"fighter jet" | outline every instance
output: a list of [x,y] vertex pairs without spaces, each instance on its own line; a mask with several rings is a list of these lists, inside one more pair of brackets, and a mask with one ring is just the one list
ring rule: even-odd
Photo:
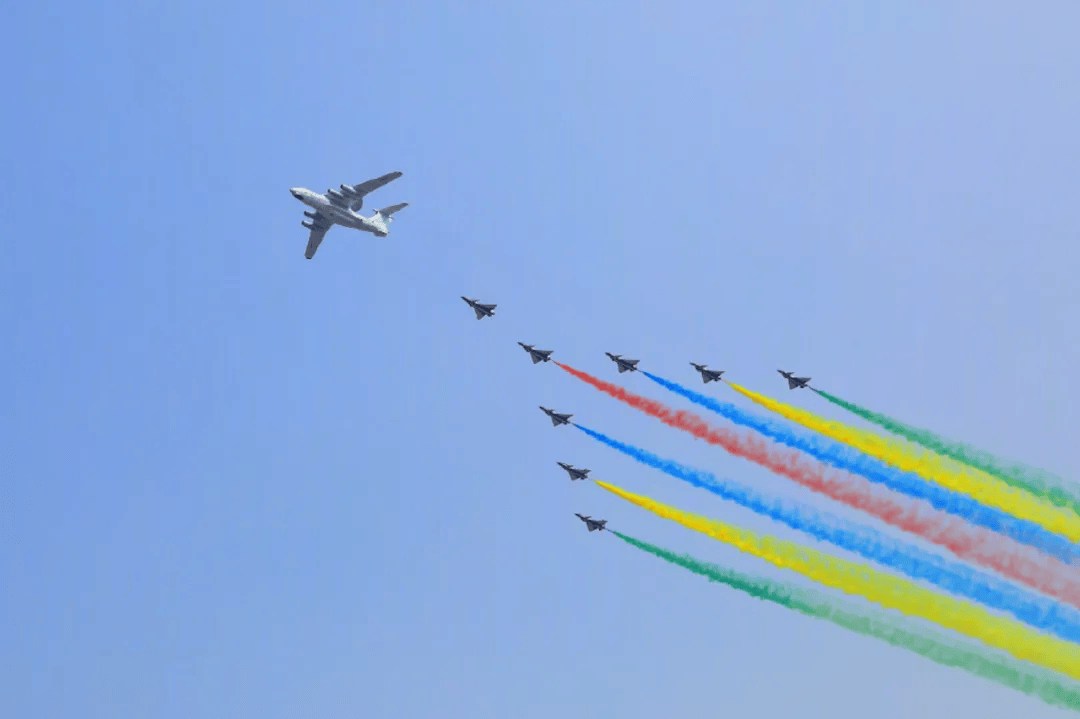
[[335,224],[372,233],[378,237],[386,237],[393,214],[406,207],[409,203],[401,203],[378,210],[370,217],[363,217],[357,212],[362,206],[364,196],[400,177],[403,173],[396,171],[353,186],[341,184],[340,191],[331,188],[323,195],[301,187],[290,188],[290,194],[315,211],[303,213],[312,221],[302,221],[302,225],[310,230],[305,257],[311,260],[326,234]]
[[581,469],[575,468],[571,465],[561,462],[557,462],[558,465],[568,472],[571,481],[588,479],[588,475],[591,470],[587,469]]
[[574,514],[587,525],[589,532],[600,530],[604,530],[606,527],[606,520],[595,520],[588,516],[584,516],[577,513]]
[[561,414],[557,413],[553,410],[539,406],[552,420],[553,426],[557,426],[561,424],[569,425],[570,424],[569,420],[572,414]]
[[482,320],[485,316],[489,317],[495,315],[494,309],[498,306],[494,304],[488,305],[482,304],[475,300],[462,296],[462,298],[469,306],[473,308],[476,314],[477,320]]
[[789,387],[789,391],[798,388],[808,387],[808,383],[811,378],[807,377],[806,378],[794,377],[792,372],[787,372],[780,370],[776,370],[788,381]]
[[518,342],[530,356],[534,364],[538,363],[542,361],[546,362],[550,361],[550,357],[553,351],[549,350],[536,350],[533,345],[528,345]]
[[705,385],[711,381],[720,381],[724,371],[712,370],[708,369],[707,366],[691,362],[690,364],[698,371],[701,373]]
[[624,359],[619,355],[606,352],[605,353],[608,357],[617,364],[619,373],[622,373],[628,371],[638,371],[636,366],[640,360],[630,360]]

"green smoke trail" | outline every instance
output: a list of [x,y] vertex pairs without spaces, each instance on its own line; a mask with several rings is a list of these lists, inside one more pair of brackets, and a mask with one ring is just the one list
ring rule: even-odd
[[1053,706],[1080,711],[1080,689],[1068,686],[1057,675],[1029,664],[994,654],[914,625],[890,618],[881,612],[860,608],[834,599],[823,593],[780,582],[749,576],[650,544],[610,529],[617,538],[635,547],[715,582],[721,583],[759,599],[770,601],[812,617],[823,619],[866,636],[871,636],[916,653],[943,665],[965,669],[971,673],[1034,696]]
[[894,434],[904,438],[936,453],[993,476],[1014,487],[1043,498],[1061,508],[1067,508],[1080,515],[1080,496],[1062,486],[1066,481],[1046,471],[997,457],[990,453],[967,444],[950,440],[927,430],[914,427],[882,414],[867,409],[820,390],[813,390],[830,402]]

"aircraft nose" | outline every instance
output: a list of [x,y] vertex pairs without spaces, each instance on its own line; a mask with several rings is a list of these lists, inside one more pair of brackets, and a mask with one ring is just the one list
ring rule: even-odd
[[300,189],[293,187],[295,188],[290,188],[290,192],[295,198],[299,199],[301,196],[299,190]]

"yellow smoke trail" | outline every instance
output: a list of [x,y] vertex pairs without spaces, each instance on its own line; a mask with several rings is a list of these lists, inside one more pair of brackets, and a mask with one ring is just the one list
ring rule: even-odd
[[987,644],[1004,650],[1021,660],[1030,661],[1080,680],[1080,650],[1074,645],[1053,637],[1042,635],[1014,620],[995,616],[977,605],[927,590],[912,582],[878,571],[867,565],[855,563],[790,542],[696,515],[662,504],[642,495],[637,495],[597,479],[595,484],[640,507],[770,562],[778,567],[791,569],[824,585],[866,598],[886,608],[895,609],[905,614],[920,617],[980,640]]
[[966,467],[921,448],[915,447],[834,421],[824,419],[807,411],[786,404],[729,382],[730,387],[754,402],[800,425],[848,445],[903,471],[913,472],[948,489],[968,496],[983,504],[995,507],[1012,515],[1032,522],[1076,542],[1080,541],[1080,516],[1013,487],[982,471]]

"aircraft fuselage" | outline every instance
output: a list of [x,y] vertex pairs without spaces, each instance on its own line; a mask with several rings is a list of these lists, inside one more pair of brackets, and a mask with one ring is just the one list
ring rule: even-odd
[[388,233],[387,227],[378,214],[371,218],[364,217],[346,207],[340,206],[331,202],[326,196],[301,188],[292,193],[296,198],[335,224],[354,229],[369,232],[379,237],[385,237]]

